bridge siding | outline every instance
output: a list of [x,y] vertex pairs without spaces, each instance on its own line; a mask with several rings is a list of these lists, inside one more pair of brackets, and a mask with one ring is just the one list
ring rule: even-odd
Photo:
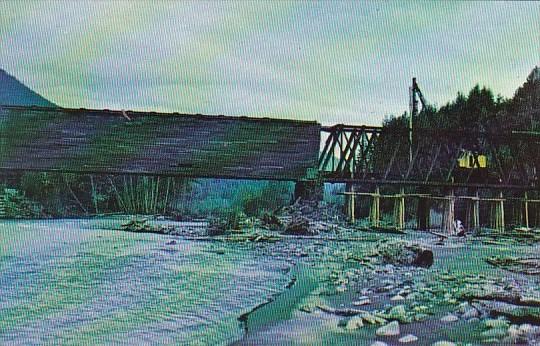
[[259,179],[299,180],[305,177],[308,168],[317,168],[320,141],[320,127],[319,123],[257,118],[127,112],[128,120],[119,111],[93,110],[51,109],[24,107],[0,107],[0,169],[35,170],[57,170],[86,173],[124,173]]

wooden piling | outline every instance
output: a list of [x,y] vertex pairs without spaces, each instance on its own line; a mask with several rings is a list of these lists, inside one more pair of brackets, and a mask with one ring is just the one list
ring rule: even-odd
[[504,232],[505,228],[505,220],[504,201],[503,192],[500,192],[499,197],[500,199],[498,203],[498,211],[499,209],[498,216],[498,223],[499,225],[498,230]]
[[455,207],[454,189],[451,189],[446,199],[445,208],[443,215],[443,222],[442,227],[443,231],[449,234],[455,233],[454,232]]
[[493,204],[491,208],[491,224],[494,229],[501,232],[505,230],[505,226],[504,199],[503,194],[501,191],[499,194],[499,198],[493,198]]
[[350,222],[353,223],[355,222],[355,199],[356,197],[354,193],[355,192],[353,183],[350,183],[346,185],[346,192],[351,193],[346,195],[347,209],[347,215],[349,219]]
[[422,230],[427,230],[431,227],[430,212],[430,199],[427,197],[418,197],[417,212],[416,216],[417,218],[417,229]]
[[371,226],[374,227],[379,227],[380,223],[380,190],[378,186],[375,188],[375,192],[372,198],[372,203],[371,207],[370,216]]
[[400,193],[395,200],[394,207],[394,217],[395,225],[397,229],[404,229],[405,227],[405,200],[404,189],[402,186],[400,189]]
[[405,227],[405,214],[406,210],[405,205],[405,194],[403,186],[400,190],[400,196],[401,194],[400,201],[400,217],[401,229],[404,229]]
[[480,227],[480,205],[479,192],[477,189],[475,192],[475,197],[472,201],[472,228],[474,231],[478,231]]
[[528,198],[528,194],[526,191],[524,194],[524,216],[525,226],[528,230],[529,228],[529,213]]

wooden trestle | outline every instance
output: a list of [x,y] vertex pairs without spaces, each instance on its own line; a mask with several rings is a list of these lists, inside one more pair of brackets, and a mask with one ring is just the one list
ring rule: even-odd
[[[518,224],[526,229],[530,229],[529,209],[531,204],[540,203],[540,199],[529,199],[528,193],[524,192],[523,197],[505,197],[502,191],[495,197],[480,197],[479,191],[475,190],[473,195],[457,195],[455,189],[448,189],[443,196],[426,193],[405,193],[405,189],[401,186],[399,193],[381,194],[380,186],[375,186],[373,192],[356,192],[354,185],[348,184],[344,193],[347,203],[347,214],[350,221],[355,222],[358,217],[356,213],[356,198],[363,197],[371,198],[368,217],[371,227],[377,228],[382,226],[381,221],[381,200],[388,199],[393,199],[393,228],[401,230],[406,228],[406,200],[417,199],[416,229],[425,230],[439,228],[450,235],[456,231],[456,201],[465,200],[466,213],[465,220],[468,230],[475,231],[480,229],[481,203],[487,203],[489,213],[487,227],[503,232],[509,225],[505,219],[505,202],[514,202],[515,210],[512,221],[514,225]],[[431,213],[431,207],[437,202],[442,204],[442,221],[440,227],[432,226]]]

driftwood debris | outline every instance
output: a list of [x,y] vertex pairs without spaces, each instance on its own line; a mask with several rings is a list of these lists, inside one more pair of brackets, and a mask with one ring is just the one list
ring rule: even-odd
[[314,235],[315,233],[310,227],[310,223],[308,219],[304,217],[300,216],[294,216],[291,220],[285,227],[284,234],[295,235]]
[[508,292],[491,292],[483,294],[481,293],[472,292],[468,293],[463,293],[461,297],[470,301],[475,300],[487,302],[486,301],[500,302],[520,306],[540,308],[540,299],[531,297],[524,297],[514,293]]
[[321,311],[339,316],[342,316],[349,317],[358,315],[368,313],[367,311],[352,308],[336,309],[326,305],[318,305],[317,308],[319,308]]
[[498,301],[490,301],[480,300],[475,302],[480,305],[483,309],[489,311],[490,316],[497,317],[502,316],[514,323],[525,323],[540,324],[540,308],[536,307],[526,306],[520,306],[504,302]]
[[540,275],[540,258],[536,257],[530,258],[508,257],[500,257],[494,256],[486,259],[486,262],[492,265],[509,271],[514,272],[520,273],[528,275]]

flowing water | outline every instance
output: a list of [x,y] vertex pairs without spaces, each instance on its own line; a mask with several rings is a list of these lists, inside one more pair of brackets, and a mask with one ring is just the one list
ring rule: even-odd
[[177,237],[152,234],[131,233],[109,230],[92,220],[57,220],[53,221],[7,221],[0,223],[0,344],[94,344],[98,343],[161,344],[227,344],[241,338],[245,330],[237,318],[282,291],[290,279],[287,273],[290,268],[285,259],[273,258],[245,245],[183,240]]

